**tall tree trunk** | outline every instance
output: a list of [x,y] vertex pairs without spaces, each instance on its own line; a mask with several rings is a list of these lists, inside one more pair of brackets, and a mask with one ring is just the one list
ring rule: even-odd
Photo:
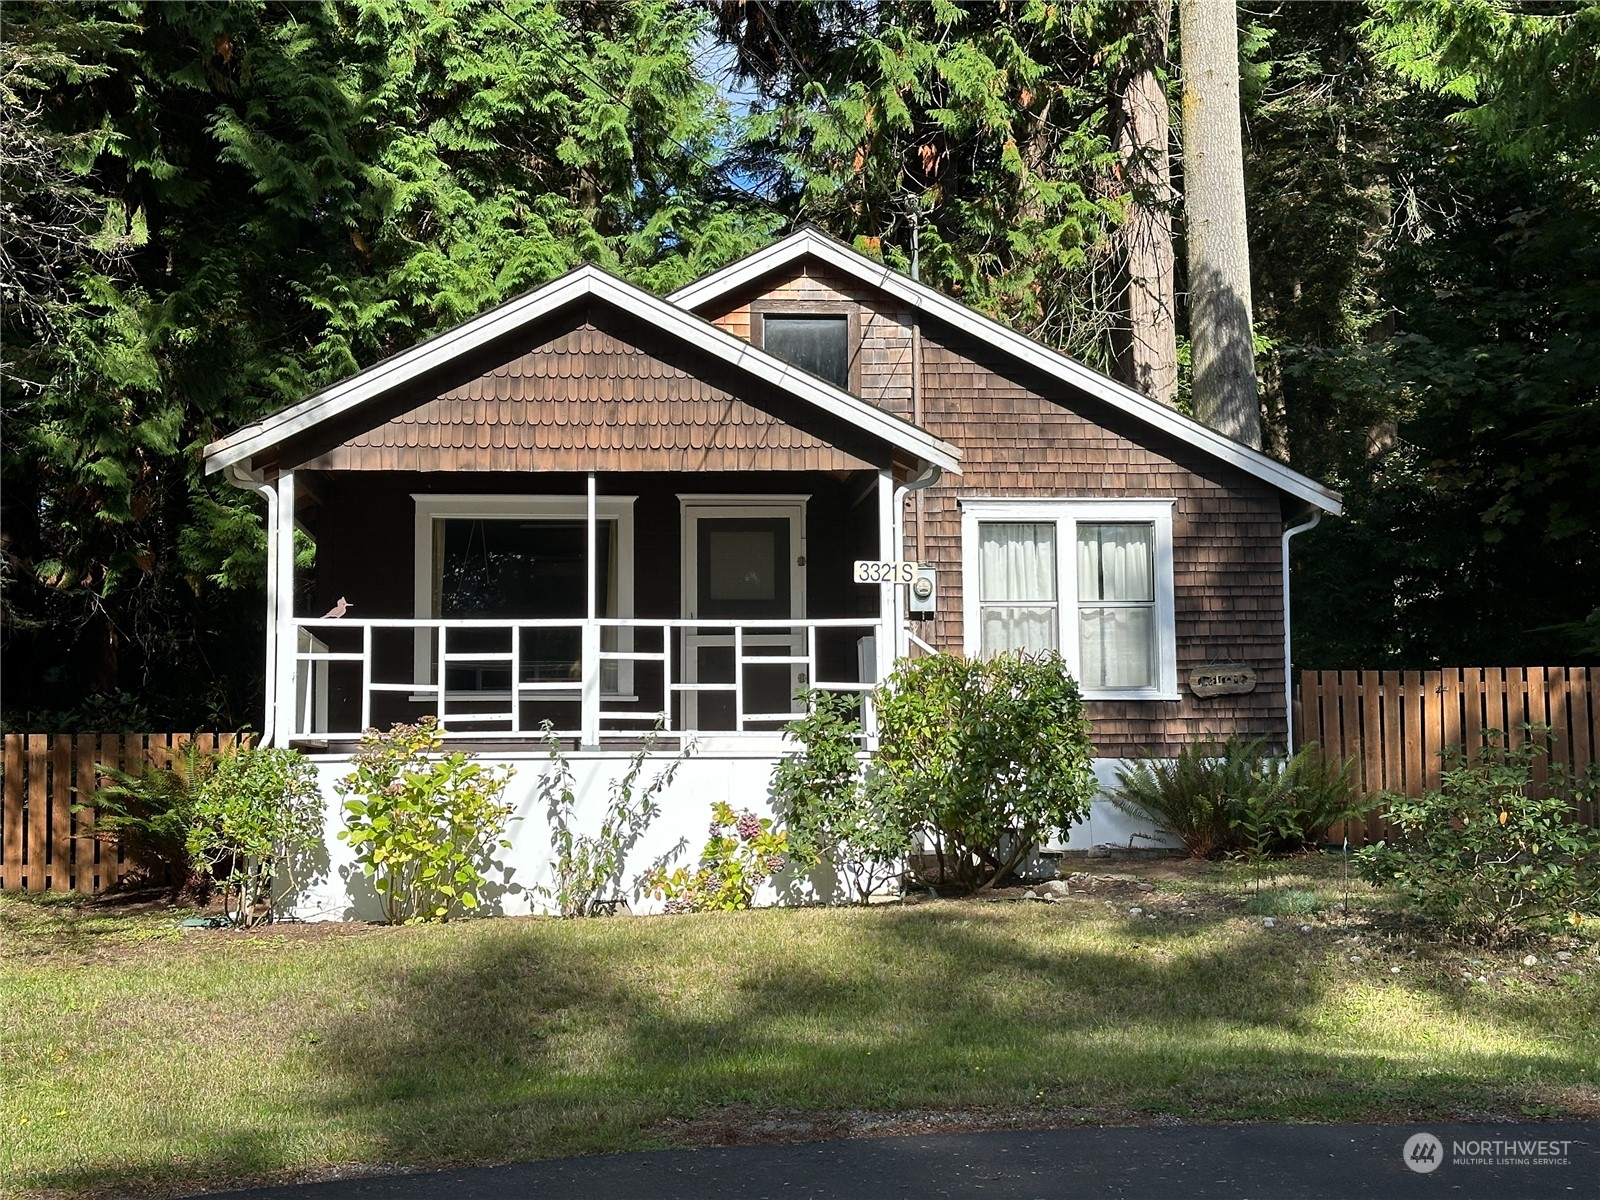
[[1189,292],[1188,304],[1193,360],[1193,399],[1196,418],[1238,441],[1259,449],[1262,441],[1251,329],[1251,303],[1240,119],[1237,18],[1234,0],[1180,0],[1184,206]]
[[1131,198],[1128,218],[1121,230],[1127,274],[1126,326],[1115,333],[1117,371],[1125,383],[1162,404],[1174,405],[1177,394],[1177,362],[1174,283],[1175,267],[1172,236],[1168,98],[1160,74],[1168,55],[1173,0],[1138,0],[1130,6],[1137,32],[1112,99],[1112,136]]

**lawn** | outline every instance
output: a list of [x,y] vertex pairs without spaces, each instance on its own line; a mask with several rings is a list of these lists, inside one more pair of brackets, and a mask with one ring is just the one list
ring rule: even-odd
[[259,933],[179,929],[177,912],[130,914],[101,906],[0,901],[0,1177],[16,1194],[177,1189],[321,1173],[331,1168],[488,1162],[730,1140],[917,1128],[1141,1122],[1154,1119],[1343,1121],[1600,1115],[1600,965],[1591,948],[1547,944],[1496,954],[1428,942],[1390,914],[1387,899],[1357,883],[1351,915],[1332,907],[1343,893],[1336,868],[1308,859],[1280,882],[1317,892],[1323,910],[1266,924],[1244,912],[1245,878],[1235,867],[1163,865],[1133,877],[1082,879],[1063,903],[930,900],[858,910],[797,910],[576,922],[510,918],[414,928],[278,926]]

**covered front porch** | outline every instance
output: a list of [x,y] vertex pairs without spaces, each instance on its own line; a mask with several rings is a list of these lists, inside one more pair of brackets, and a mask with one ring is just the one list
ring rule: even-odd
[[[574,749],[629,749],[653,733],[668,748],[692,736],[697,746],[758,749],[803,710],[797,695],[810,688],[858,695],[869,739],[875,719],[869,693],[908,645],[900,587],[853,582],[853,561],[895,557],[897,494],[906,484],[890,471],[844,471],[479,474],[299,470],[278,476],[274,511],[296,515],[277,528],[273,723],[278,743],[316,750],[342,751],[366,729],[437,715],[449,739],[512,746],[554,735]],[[294,570],[294,531],[316,546],[315,565]]]

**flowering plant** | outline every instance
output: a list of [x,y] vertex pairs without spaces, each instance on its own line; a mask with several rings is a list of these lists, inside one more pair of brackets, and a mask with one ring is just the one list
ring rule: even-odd
[[665,900],[667,912],[728,911],[748,908],[758,887],[784,868],[788,857],[788,837],[785,831],[775,831],[771,818],[759,818],[749,810],[735,811],[729,804],[720,801],[713,804],[708,840],[695,871],[681,866],[669,874],[663,866],[646,877],[646,887],[656,898]]
[[431,715],[413,725],[397,724],[384,733],[372,728],[364,732],[352,773],[334,785],[342,797],[346,827],[336,835],[354,849],[366,873],[375,878],[390,923],[445,920],[455,908],[478,909],[486,879],[482,871],[495,847],[511,848],[502,835],[513,809],[500,800],[513,771],[486,768],[462,752],[442,754],[441,728]]

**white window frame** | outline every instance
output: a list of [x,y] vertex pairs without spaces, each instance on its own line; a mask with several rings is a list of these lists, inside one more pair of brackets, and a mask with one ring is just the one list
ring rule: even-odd
[[1112,689],[1082,687],[1085,700],[1182,700],[1178,688],[1175,627],[1173,554],[1173,500],[1137,500],[1081,498],[962,498],[962,577],[964,648],[969,657],[981,653],[979,578],[979,524],[991,522],[1050,523],[1056,526],[1057,614],[1057,643],[1070,672],[1081,681],[1081,647],[1078,626],[1077,523],[1127,522],[1153,524],[1155,532],[1154,586],[1157,664],[1157,682],[1155,687]]
[[[436,522],[447,519],[512,520],[588,520],[587,496],[440,494],[412,494],[415,505],[414,546],[414,613],[418,619],[434,618],[434,551]],[[634,496],[596,496],[595,520],[616,522],[616,618],[631,619],[634,615]],[[618,661],[618,693],[607,698],[627,700],[633,697],[633,664],[631,660]],[[419,629],[417,638],[419,671],[425,652],[427,632]],[[620,635],[619,649],[631,652],[632,633],[624,628]]]

